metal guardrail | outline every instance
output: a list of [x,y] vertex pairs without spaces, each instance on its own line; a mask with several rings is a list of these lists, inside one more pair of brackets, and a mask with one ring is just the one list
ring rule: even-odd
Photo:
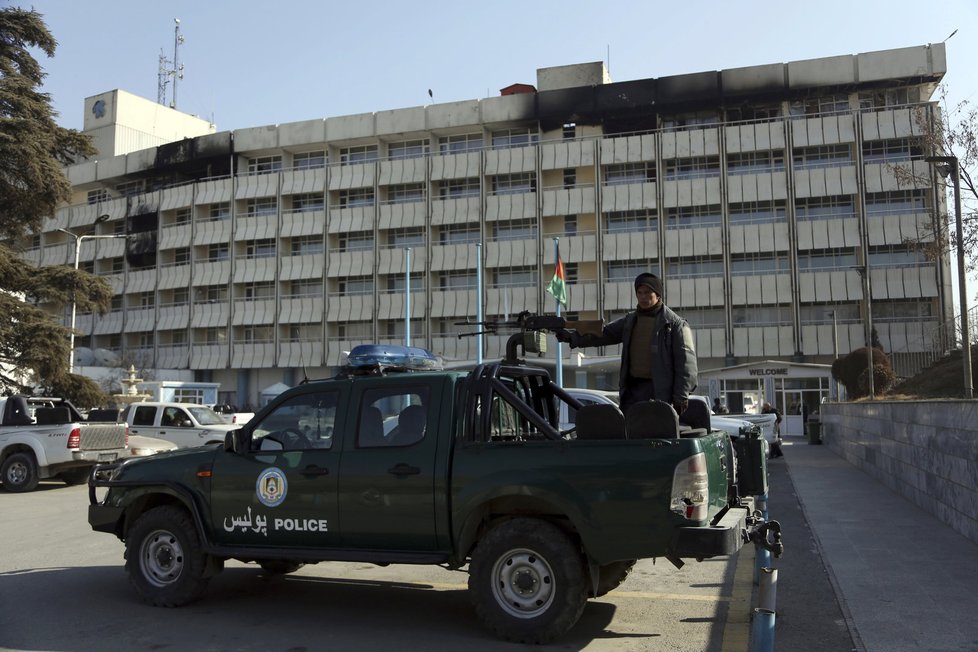
[[[959,348],[963,339],[960,314],[933,328],[930,332],[910,343],[904,349],[891,351],[889,355],[892,367],[898,378],[910,378]],[[978,316],[978,305],[968,310],[968,323],[974,325]],[[970,328],[971,346],[977,342],[976,329]]]

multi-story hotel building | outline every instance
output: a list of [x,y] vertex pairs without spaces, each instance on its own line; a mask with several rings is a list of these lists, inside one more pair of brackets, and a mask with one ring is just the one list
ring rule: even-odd
[[[102,156],[67,168],[75,196],[26,247],[26,256],[40,264],[73,264],[73,234],[125,234],[127,238],[82,240],[80,266],[109,279],[117,293],[107,316],[78,315],[77,353],[107,350],[141,370],[177,369],[222,386],[222,399],[256,406],[263,387],[331,374],[351,347],[364,342],[405,342],[406,265],[410,248],[410,340],[458,363],[477,359],[477,341],[455,322],[475,319],[480,299],[487,319],[555,309],[544,289],[554,271],[554,237],[566,265],[569,301],[565,316],[611,321],[634,306],[633,277],[646,270],[663,276],[667,300],[695,329],[703,392],[735,399],[738,392],[771,394],[784,407],[800,398],[812,404],[831,389],[827,368],[834,356],[865,345],[867,308],[883,347],[894,356],[928,346],[921,337],[953,314],[947,260],[928,260],[906,242],[932,234],[934,216],[943,205],[943,186],[923,158],[922,123],[938,109],[929,101],[946,68],[943,44],[613,83],[600,63],[540,69],[535,86],[513,84],[496,97],[220,132],[199,120],[177,124],[189,138],[153,140],[130,115],[173,111],[117,91],[86,99],[86,131],[95,135]],[[616,387],[618,350],[586,350],[583,359],[564,348],[565,384]],[[505,335],[486,336],[484,357],[502,356]],[[919,180],[900,181],[893,166],[908,166]],[[868,269],[872,301],[867,303],[861,272]],[[476,296],[480,265],[484,292]]]

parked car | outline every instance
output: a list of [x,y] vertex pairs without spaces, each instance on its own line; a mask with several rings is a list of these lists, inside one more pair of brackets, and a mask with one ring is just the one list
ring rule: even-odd
[[250,419],[254,417],[255,412],[249,412],[241,411],[236,405],[230,404],[217,404],[212,406],[212,409],[221,416],[228,423],[240,425],[247,423]]
[[157,438],[138,435],[130,435],[129,439],[128,452],[128,457],[145,457],[159,453],[175,450],[179,447],[172,442]]
[[[618,392],[612,391],[581,388],[565,388],[565,391],[583,405],[600,404],[604,404],[619,405],[619,396]],[[565,430],[576,425],[576,419],[577,409],[563,402],[561,405],[560,417],[561,429]]]
[[226,433],[239,427],[225,422],[217,413],[207,406],[189,403],[155,402],[141,402],[128,405],[120,418],[128,424],[130,435],[139,435],[157,438],[172,442],[181,448],[197,446],[204,444],[223,442]]
[[[698,395],[692,395],[689,400],[696,400],[704,403],[709,411],[711,416],[710,417],[711,427],[725,431],[732,439],[736,440],[745,434],[756,429],[762,433],[764,432],[762,427],[745,418],[739,418],[735,415],[717,415],[712,411],[711,404],[709,397]],[[765,435],[763,441],[763,450],[765,457],[770,457],[770,446],[772,441]]]

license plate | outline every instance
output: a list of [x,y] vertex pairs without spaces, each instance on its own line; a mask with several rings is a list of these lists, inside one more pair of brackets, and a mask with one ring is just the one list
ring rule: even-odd
[[102,453],[98,455],[98,462],[110,462],[115,461],[117,457],[117,453]]

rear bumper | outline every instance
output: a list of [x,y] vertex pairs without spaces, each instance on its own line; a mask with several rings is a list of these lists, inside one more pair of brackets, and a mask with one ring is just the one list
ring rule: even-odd
[[673,539],[670,552],[674,556],[680,558],[704,558],[734,554],[749,540],[748,517],[751,511],[746,507],[730,507],[712,526],[692,527],[682,527],[678,529]]
[[72,450],[72,459],[76,462],[84,462],[92,464],[105,463],[113,462],[125,456],[127,452],[125,448],[119,449],[97,450]]

